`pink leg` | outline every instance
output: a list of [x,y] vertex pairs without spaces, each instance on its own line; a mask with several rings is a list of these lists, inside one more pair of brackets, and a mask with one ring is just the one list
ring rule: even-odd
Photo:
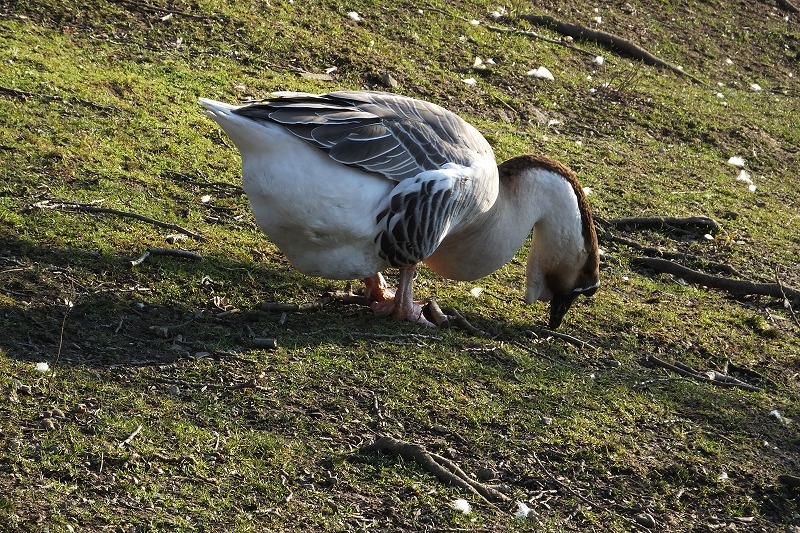
[[371,305],[371,309],[378,315],[383,316],[390,315],[399,320],[404,320],[431,327],[436,327],[424,317],[422,310],[422,306],[425,302],[415,302],[413,299],[413,291],[412,284],[416,266],[414,266],[400,268],[400,278],[397,291],[393,298],[388,298],[382,301],[378,300],[374,301]]
[[362,279],[365,285],[365,297],[369,303],[378,302],[382,302],[393,299],[396,293],[390,289],[389,289],[384,278],[380,272],[370,277]]

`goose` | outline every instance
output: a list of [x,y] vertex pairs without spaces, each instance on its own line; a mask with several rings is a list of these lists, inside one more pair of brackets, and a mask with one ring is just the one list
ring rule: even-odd
[[[525,302],[550,301],[549,328],[556,329],[578,295],[593,295],[599,286],[598,243],[589,204],[573,170],[545,156],[521,155],[497,165],[491,146],[477,129],[455,114],[435,104],[395,94],[369,91],[342,91],[323,94],[276,92],[269,98],[237,106],[203,98],[198,99],[206,114],[224,130],[241,154],[243,187],[259,227],[301,273],[331,279],[363,279],[364,293],[374,313],[430,326],[421,309],[426,302],[414,300],[412,285],[419,262],[444,278],[456,280],[474,280],[491,274],[512,259],[530,235],[531,244],[526,267]],[[381,272],[391,267],[400,269],[397,291],[390,290]]]

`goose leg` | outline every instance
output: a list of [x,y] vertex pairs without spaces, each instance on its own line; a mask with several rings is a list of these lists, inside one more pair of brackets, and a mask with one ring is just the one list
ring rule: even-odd
[[[422,306],[425,302],[417,302],[413,300],[413,291],[412,284],[415,272],[415,266],[400,268],[400,277],[397,290],[393,298],[388,298],[382,301],[375,301],[371,304],[371,308],[376,315],[383,316],[390,315],[399,320],[404,320],[431,327],[436,327],[423,316]],[[366,279],[374,280],[374,276]],[[370,290],[369,283],[367,289]]]
[[395,291],[389,289],[384,278],[380,272],[379,272],[372,276],[364,279],[365,289],[364,295],[368,303],[379,302],[390,300],[395,297]]

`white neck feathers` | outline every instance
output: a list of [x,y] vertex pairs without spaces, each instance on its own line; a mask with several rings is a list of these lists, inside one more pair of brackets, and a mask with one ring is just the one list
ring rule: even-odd
[[499,166],[500,179],[497,200],[483,213],[445,239],[435,254],[425,263],[439,274],[452,279],[476,279],[495,271],[511,259],[521,247],[533,229],[533,240],[528,261],[535,260],[543,272],[563,262],[566,254],[571,257],[585,249],[581,201],[573,183],[574,174],[556,162],[531,156],[521,156],[508,161]]

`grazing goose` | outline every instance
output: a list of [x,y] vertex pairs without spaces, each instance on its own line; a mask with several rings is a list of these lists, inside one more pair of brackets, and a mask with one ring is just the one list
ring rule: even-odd
[[[323,94],[275,93],[272,98],[239,107],[200,98],[208,115],[222,127],[241,152],[243,185],[258,224],[301,273],[332,279],[364,279],[365,294],[374,312],[430,326],[411,290],[416,266],[420,261],[445,278],[469,281],[488,275],[510,260],[533,231],[527,266],[526,302],[551,301],[549,326],[556,329],[578,294],[592,295],[599,286],[598,244],[589,205],[573,171],[546,157],[519,156],[497,166],[491,146],[476,129],[456,115],[432,103],[387,93],[355,91]],[[396,293],[389,289],[380,271],[390,267],[399,267],[399,284]]]

